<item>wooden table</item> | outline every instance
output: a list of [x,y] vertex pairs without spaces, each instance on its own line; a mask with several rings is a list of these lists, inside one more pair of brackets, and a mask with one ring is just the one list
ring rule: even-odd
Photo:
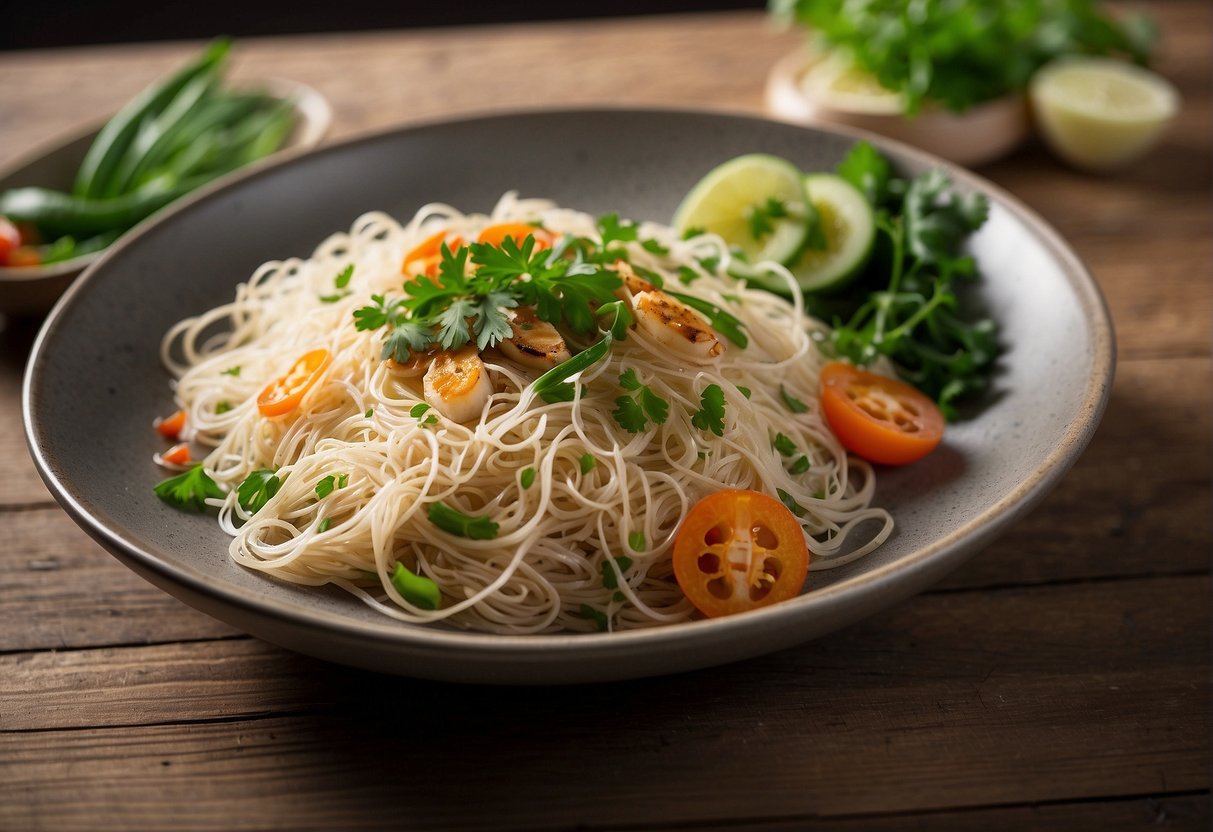
[[[982,171],[1049,219],[1085,258],[1105,293],[1118,327],[1117,381],[1099,433],[1078,464],[1042,506],[944,583],[898,607],[815,643],[732,666],[675,677],[579,688],[489,689],[381,677],[284,652],[195,612],[135,577],[86,537],[51,500],[28,459],[19,418],[19,380],[37,322],[8,321],[0,332],[0,517],[7,543],[0,552],[0,829],[486,828],[931,830],[1205,828],[1209,821],[1210,287],[1211,16],[1206,1],[1151,3],[1165,33],[1160,68],[1181,88],[1186,108],[1167,140],[1145,163],[1111,179],[1073,174],[1035,145]],[[336,107],[335,139],[384,126],[502,107],[600,103],[666,104],[759,111],[765,71],[799,36],[773,33],[758,12],[589,23],[272,39],[239,43],[238,72],[299,79],[323,91]],[[109,112],[196,47],[196,43],[0,54],[0,161]]]

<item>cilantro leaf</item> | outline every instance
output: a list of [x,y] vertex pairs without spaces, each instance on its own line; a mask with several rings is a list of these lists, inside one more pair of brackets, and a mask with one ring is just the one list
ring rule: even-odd
[[868,142],[860,141],[854,145],[836,169],[837,174],[861,191],[872,205],[881,205],[888,199],[892,172],[890,162]]
[[354,264],[349,264],[335,277],[334,281],[336,289],[345,289],[348,285],[354,272]]
[[618,578],[615,570],[612,564],[618,567],[619,573],[624,573],[633,566],[634,561],[629,556],[621,556],[614,558],[605,558],[601,567],[604,588],[615,590],[619,588]]
[[788,469],[788,473],[792,475],[799,475],[805,473],[810,469],[811,465],[809,458],[805,455],[800,455]]
[[371,295],[372,305],[354,310],[355,329],[359,331],[366,331],[378,329],[390,322],[394,322],[398,315],[398,309],[402,301],[396,299],[389,302],[384,295],[378,294]]
[[797,447],[792,439],[781,433],[777,433],[772,445],[782,456],[793,456],[797,451]]
[[634,398],[625,395],[616,398],[616,409],[612,412],[612,416],[621,427],[630,433],[641,433],[645,428],[648,421],[642,407]]
[[792,412],[798,414],[808,412],[808,405],[788,393],[785,387],[781,384],[780,389],[780,394],[783,401]]
[[391,358],[399,363],[406,363],[413,352],[421,352],[429,348],[433,341],[433,332],[431,328],[409,321],[402,321],[392,327],[385,337],[380,357],[384,360]]
[[254,514],[258,511],[276,494],[282,482],[273,469],[259,469],[253,471],[237,488],[237,498],[240,505],[247,513]]
[[776,488],[777,496],[787,509],[799,518],[805,514],[805,510],[786,490]]
[[614,241],[624,242],[635,241],[638,233],[636,224],[621,220],[616,213],[609,213],[598,218],[598,227],[601,237],[601,245],[603,249],[607,248]]
[[222,499],[226,494],[206,473],[201,462],[181,474],[167,479],[154,486],[154,493],[167,503],[179,509],[199,511],[205,511],[207,507],[205,500],[209,498]]
[[641,247],[647,251],[658,256],[664,256],[669,254],[669,248],[661,244],[656,239],[646,239],[641,242]]
[[482,297],[477,308],[477,317],[474,325],[477,347],[482,350],[489,346],[495,345],[512,334],[509,319],[502,309],[516,307],[517,303],[512,296],[504,292],[494,291]]
[[722,388],[716,384],[709,384],[701,394],[701,408],[692,415],[692,425],[698,429],[711,432],[717,436],[723,436],[725,408],[725,398]]
[[751,237],[757,241],[771,234],[774,230],[774,220],[786,218],[788,214],[787,206],[783,201],[770,196],[765,202],[750,207],[747,212],[747,226]]
[[494,539],[498,536],[499,525],[486,516],[473,517],[451,508],[440,502],[430,503],[427,512],[428,518],[437,527],[455,536],[481,540]]
[[603,632],[607,631],[609,624],[606,614],[594,608],[587,604],[581,604],[579,611],[580,617],[593,621],[599,631]]
[[332,475],[327,475],[318,482],[314,489],[317,499],[323,499],[333,492],[336,486],[336,478]]
[[468,342],[469,338],[469,329],[466,319],[473,316],[476,310],[473,301],[466,299],[457,299],[437,316],[437,322],[440,327],[437,339],[444,349],[454,349]]
[[641,383],[634,368],[627,368],[619,377],[619,384],[624,390],[631,391],[631,395],[623,395],[616,399],[616,410],[611,413],[618,424],[630,433],[638,433],[644,430],[649,420],[659,425],[667,422],[669,411],[669,403],[653,391],[648,385]]

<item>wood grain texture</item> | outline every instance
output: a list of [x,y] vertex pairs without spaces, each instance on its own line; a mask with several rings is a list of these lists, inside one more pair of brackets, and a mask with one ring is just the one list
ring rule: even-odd
[[[32,808],[45,826],[75,829],[85,819],[189,799],[195,817],[213,825],[233,809],[245,819],[270,810],[278,823],[293,829],[319,817],[335,827],[359,825],[395,805],[408,805],[413,828],[550,827],[565,822],[604,825],[695,823],[707,818],[848,815],[1196,790],[1206,787],[1209,718],[1207,580],[1156,579],[976,594],[925,596],[828,639],[748,662],[682,676],[579,688],[496,689],[427,683],[348,670],[279,651],[251,640],[2,657],[0,675],[16,692],[0,696],[0,819],[19,826]],[[78,777],[71,802],[21,806],[23,782],[57,783]],[[472,764],[493,774],[476,778],[477,807],[462,799],[469,782],[449,775]],[[410,774],[385,791],[382,762],[397,757]],[[264,801],[293,782],[314,784],[282,803]],[[419,748],[425,764],[412,768],[406,760]],[[491,823],[482,817],[482,806],[499,808]],[[128,828],[139,828],[139,818],[117,815]]]

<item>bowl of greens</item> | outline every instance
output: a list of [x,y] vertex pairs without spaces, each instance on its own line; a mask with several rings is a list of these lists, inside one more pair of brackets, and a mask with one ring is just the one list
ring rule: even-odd
[[151,84],[102,125],[96,125],[51,146],[39,148],[0,172],[0,314],[31,315],[45,312],[80,273],[122,234],[169,204],[205,184],[281,150],[314,146],[323,138],[331,122],[331,107],[321,94],[300,83],[279,79],[233,84],[225,79],[230,42],[219,39],[170,75]]
[[768,77],[765,102],[772,116],[799,124],[820,123],[856,127],[884,134],[964,165],[980,165],[1010,152],[1032,132],[1026,92],[1037,71],[1055,60],[1076,56],[1103,56],[1148,64],[1155,32],[1151,21],[1141,16],[1114,17],[1104,12],[1096,0],[949,0],[921,3],[910,0],[874,0],[860,4],[836,0],[770,0],[770,13],[785,26],[799,26],[808,34],[807,43],[775,64]]

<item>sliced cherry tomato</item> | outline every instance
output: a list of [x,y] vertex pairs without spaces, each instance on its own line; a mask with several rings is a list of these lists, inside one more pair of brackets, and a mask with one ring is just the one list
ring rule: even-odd
[[305,394],[322,376],[332,362],[332,356],[327,349],[318,349],[309,352],[300,357],[286,374],[266,386],[258,397],[257,403],[260,411],[264,416],[273,417],[286,414],[297,408]]
[[173,447],[164,453],[161,458],[166,462],[181,465],[188,464],[191,460],[191,455],[189,446],[184,442]]
[[677,582],[691,603],[706,616],[715,617],[752,610],[792,598],[799,594],[807,574],[809,555],[803,531],[795,516],[779,501],[759,491],[724,490],[709,495],[695,504],[684,519],[674,543],[672,561]]
[[945,424],[944,417],[933,401],[910,385],[839,362],[825,365],[820,376],[822,410],[831,429],[846,449],[869,461],[889,465],[902,465],[918,460],[932,451],[941,442]]
[[11,267],[21,267],[36,266],[42,264],[42,257],[38,249],[32,246],[23,245],[9,251],[7,255],[7,265]]
[[520,247],[529,235],[536,239],[534,251],[540,251],[550,248],[552,244],[552,235],[544,229],[524,223],[505,223],[487,227],[481,231],[478,237],[478,242],[500,247],[506,237],[511,237]]
[[17,226],[4,217],[0,216],[0,266],[9,265],[9,259],[11,252],[22,245],[22,238]]
[[431,278],[437,277],[442,258],[441,253],[442,243],[446,243],[449,249],[453,252],[463,245],[463,240],[458,235],[448,236],[448,232],[444,230],[433,234],[408,253],[405,257],[402,264],[402,273],[409,277],[413,277],[423,274]]
[[184,429],[186,420],[186,414],[184,410],[179,410],[168,417],[164,418],[159,418],[154,421],[154,426],[155,430],[167,439],[174,441],[178,439],[182,430]]

